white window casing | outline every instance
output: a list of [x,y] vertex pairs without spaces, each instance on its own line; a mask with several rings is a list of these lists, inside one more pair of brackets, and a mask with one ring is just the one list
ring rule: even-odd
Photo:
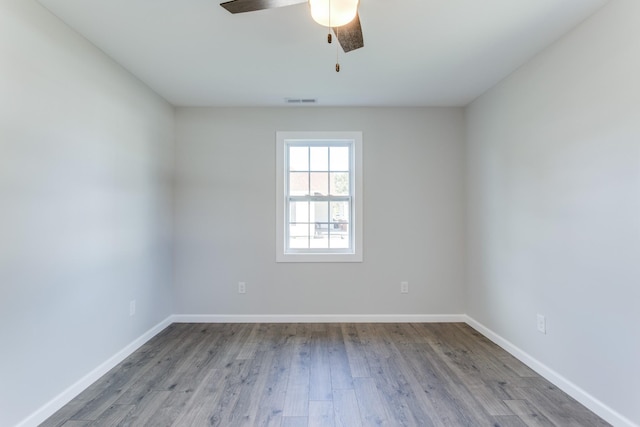
[[276,132],[276,262],[363,262],[363,199],[362,132]]

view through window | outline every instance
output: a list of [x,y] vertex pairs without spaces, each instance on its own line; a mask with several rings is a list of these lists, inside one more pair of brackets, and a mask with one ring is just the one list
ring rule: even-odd
[[351,186],[350,171],[351,147],[350,143],[330,142],[293,142],[287,145],[288,216],[287,221],[289,229],[287,244],[287,249],[349,249],[351,245]]

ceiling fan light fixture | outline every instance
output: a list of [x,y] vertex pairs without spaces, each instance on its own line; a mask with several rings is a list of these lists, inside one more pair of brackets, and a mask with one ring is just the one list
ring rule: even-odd
[[358,9],[359,0],[309,0],[311,15],[314,20],[321,25],[327,27],[340,27],[346,25],[354,19],[357,13]]

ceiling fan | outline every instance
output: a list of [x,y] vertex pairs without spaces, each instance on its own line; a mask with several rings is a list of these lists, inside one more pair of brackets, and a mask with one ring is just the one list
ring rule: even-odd
[[[221,3],[221,6],[231,13],[235,14],[295,5],[303,3],[308,3],[310,7],[312,18],[321,25],[332,28],[344,52],[348,52],[364,47],[361,25],[358,14],[358,8],[359,0],[233,0]],[[331,34],[329,34],[327,42],[331,43]],[[336,63],[336,71],[339,71],[339,65]]]

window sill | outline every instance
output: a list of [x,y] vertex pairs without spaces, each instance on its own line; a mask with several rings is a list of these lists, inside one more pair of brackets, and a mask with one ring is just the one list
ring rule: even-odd
[[285,254],[281,253],[276,256],[276,263],[324,263],[363,262],[362,254],[321,254],[315,253],[311,254],[307,253],[297,253]]

